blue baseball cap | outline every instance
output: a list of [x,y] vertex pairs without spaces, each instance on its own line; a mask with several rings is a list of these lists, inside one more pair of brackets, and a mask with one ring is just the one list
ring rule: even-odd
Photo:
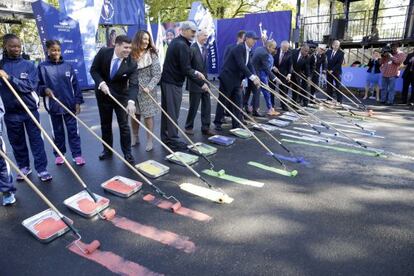
[[247,31],[245,34],[245,38],[252,38],[256,40],[260,39],[260,37],[255,33],[257,32],[251,31]]

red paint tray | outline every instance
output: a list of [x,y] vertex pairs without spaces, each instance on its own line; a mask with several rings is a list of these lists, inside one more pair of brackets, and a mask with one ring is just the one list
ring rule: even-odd
[[[47,209],[35,215],[24,220],[22,224],[36,239],[43,243],[48,243],[57,238],[63,235],[69,231],[69,227],[65,224],[53,210]],[[72,224],[73,223],[70,219],[66,219]]]
[[125,198],[129,197],[139,191],[142,187],[142,183],[125,177],[120,176],[116,176],[101,184],[101,186],[104,190],[121,197],[125,197]]
[[82,216],[89,218],[94,216],[109,206],[110,200],[101,196],[94,194],[98,201],[98,203],[95,203],[91,196],[84,190],[80,192],[65,200],[64,203],[68,208]]

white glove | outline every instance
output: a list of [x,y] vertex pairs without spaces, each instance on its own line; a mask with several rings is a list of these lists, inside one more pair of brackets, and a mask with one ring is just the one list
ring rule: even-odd
[[288,80],[286,81],[291,81],[291,74],[288,74],[286,78]]
[[253,80],[253,83],[257,86],[255,87],[260,87],[261,83],[260,79],[256,76],[255,77]]
[[277,84],[281,83],[281,80],[277,77],[275,77],[272,81],[272,82]]
[[204,92],[209,92],[210,91],[209,87],[205,82],[201,88]]
[[103,82],[100,86],[100,87],[99,89],[106,95],[110,94],[110,90],[106,83]]
[[272,69],[274,72],[278,73],[279,71],[277,67],[273,66]]
[[242,87],[246,88],[248,86],[248,82],[247,79],[243,79],[241,85]]
[[129,102],[128,100],[128,104],[126,108],[128,112],[128,114],[132,117],[134,117],[136,112],[135,102],[134,104],[134,102],[130,100]]

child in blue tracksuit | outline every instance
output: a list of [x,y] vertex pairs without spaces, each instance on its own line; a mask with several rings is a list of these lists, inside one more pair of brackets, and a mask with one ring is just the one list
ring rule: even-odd
[[[0,191],[3,195],[3,203],[2,201],[3,206],[14,204],[16,200],[14,195],[16,190],[15,186],[13,184],[13,178],[10,169],[9,165],[0,155]],[[3,128],[3,124],[4,108],[3,102],[0,97],[0,150],[5,153],[6,149],[5,144],[2,137]]]
[[[46,43],[48,54],[48,60],[40,64],[38,68],[39,76],[39,94],[44,97],[45,108],[49,113],[53,131],[54,141],[56,145],[64,155],[66,151],[65,133],[64,126],[66,126],[69,144],[74,162],[79,166],[85,165],[85,161],[81,153],[81,145],[77,122],[75,118],[64,110],[57,102],[50,98],[52,95],[77,115],[80,113],[80,106],[83,102],[83,98],[74,69],[70,64],[63,61],[61,54],[61,49],[60,42],[56,40],[48,40]],[[56,165],[62,165],[65,161],[54,151],[56,157],[55,162]]]
[[[4,119],[6,126],[9,141],[12,147],[14,156],[18,166],[23,174],[27,175],[31,174],[29,155],[26,139],[26,132],[29,138],[30,147],[33,155],[35,168],[41,181],[50,181],[52,177],[47,170],[47,159],[44,147],[44,143],[39,129],[11,91],[2,78],[6,78],[11,85],[37,120],[39,121],[39,111],[38,113],[39,98],[37,92],[38,77],[36,68],[33,63],[21,57],[21,42],[19,38],[12,34],[6,34],[3,38],[3,58],[0,62],[0,94],[5,107],[5,112]],[[16,180],[23,180],[22,176],[18,175]]]

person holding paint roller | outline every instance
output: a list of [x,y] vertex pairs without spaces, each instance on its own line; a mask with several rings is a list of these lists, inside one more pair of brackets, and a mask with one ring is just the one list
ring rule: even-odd
[[[137,69],[137,64],[130,56],[132,40],[125,35],[118,35],[115,40],[115,48],[101,48],[95,57],[90,70],[90,73],[95,83],[95,92],[100,116],[102,136],[103,140],[112,147],[113,143],[112,128],[112,116],[114,111],[116,115],[120,132],[121,148],[125,158],[130,163],[134,165],[135,161],[131,153],[131,140],[130,129],[128,123],[128,114],[119,106],[114,102],[108,94],[112,95],[126,107],[130,116],[135,116],[136,110],[135,102],[138,89],[138,81],[131,78],[138,78],[138,74],[134,74]],[[99,156],[99,160],[104,160],[112,157],[112,153],[105,148]]]
[[[0,191],[3,195],[3,200],[2,202],[3,206],[13,205],[16,201],[15,195],[16,189],[13,183],[13,177],[11,173],[9,165],[6,160],[2,157],[0,157]],[[3,118],[5,111],[4,107],[3,102],[0,97],[0,150],[5,153],[6,151],[6,147],[4,141],[2,137],[3,125]]]
[[[249,78],[258,88],[260,85],[260,79],[255,75],[255,71],[251,62],[251,50],[259,38],[254,31],[247,31],[245,35],[245,42],[237,45],[237,46],[231,49],[223,64],[222,70],[219,76],[220,84],[220,91],[221,91],[236,104],[241,107],[242,103],[242,93],[240,89],[243,78]],[[216,113],[214,123],[216,127],[216,130],[221,131],[222,129],[221,125],[224,114],[224,109],[222,105],[217,105]],[[240,126],[237,120],[232,116],[232,127],[237,128]],[[242,116],[240,110],[236,109],[234,113],[238,119],[242,120]],[[220,103],[226,99],[220,94],[219,99]]]
[[[0,83],[0,92],[5,108],[4,120],[6,125],[8,137],[13,150],[13,153],[20,171],[25,175],[31,174],[30,162],[28,148],[26,142],[26,133],[27,133],[34,160],[35,168],[41,181],[46,182],[52,180],[52,177],[47,170],[47,158],[44,147],[44,143],[39,130],[21,105],[2,80]],[[3,58],[0,62],[0,78],[6,78],[17,92],[39,122],[39,114],[38,110],[39,102],[39,98],[37,93],[38,77],[34,64],[29,61],[25,60],[21,57],[21,41],[15,34],[6,34],[3,38]],[[18,181],[22,181],[23,177],[19,174],[16,178]]]
[[[208,91],[208,85],[204,82],[205,76],[198,71],[191,68],[191,64],[190,60],[191,56],[190,46],[195,37],[195,34],[197,29],[195,23],[190,21],[186,21],[181,24],[181,34],[177,37],[173,39],[167,50],[161,80],[161,103],[162,107],[173,120],[176,124],[178,121],[182,99],[182,87],[186,77],[197,83],[204,91]],[[187,150],[187,144],[179,139],[177,127],[162,113],[161,120],[161,140],[173,150]]]
[[[83,102],[83,97],[77,79],[75,72],[72,66],[64,61],[61,54],[61,46],[59,40],[47,40],[46,44],[48,56],[48,60],[40,64],[38,68],[39,76],[39,83],[38,90],[40,95],[44,97],[44,105],[50,116],[50,120],[52,125],[54,142],[59,148],[64,155],[66,151],[65,134],[65,126],[67,131],[69,145],[72,153],[73,161],[79,166],[83,166],[85,161],[81,153],[81,143],[77,124],[76,120],[51,98],[52,95],[57,98],[67,106],[71,110],[78,114],[80,113],[80,106]],[[58,153],[54,151],[56,165],[63,165],[64,161],[62,157],[58,155]]]
[[[140,30],[135,35],[133,39],[131,55],[133,59],[137,62],[138,69],[136,73],[138,74],[138,80],[140,85],[137,96],[136,103],[137,110],[135,116],[139,121],[143,116],[146,127],[152,132],[154,132],[154,117],[158,112],[158,107],[148,94],[151,94],[152,98],[157,99],[157,85],[161,77],[161,68],[156,48],[148,31]],[[139,143],[139,125],[135,120],[131,120],[132,140],[132,147]],[[151,151],[153,148],[153,137],[147,132],[147,140],[146,151]]]
[[[189,92],[189,100],[190,104],[185,126],[185,132],[189,135],[194,135],[193,126],[194,128],[194,120],[197,114],[197,111],[201,100],[201,130],[203,135],[212,136],[216,134],[210,129],[211,117],[211,105],[210,94],[202,89],[197,83],[189,79],[187,81],[187,88]],[[199,71],[207,77],[208,50],[206,44],[208,38],[208,34],[206,30],[199,30],[197,34],[197,41],[191,45],[191,67]]]

